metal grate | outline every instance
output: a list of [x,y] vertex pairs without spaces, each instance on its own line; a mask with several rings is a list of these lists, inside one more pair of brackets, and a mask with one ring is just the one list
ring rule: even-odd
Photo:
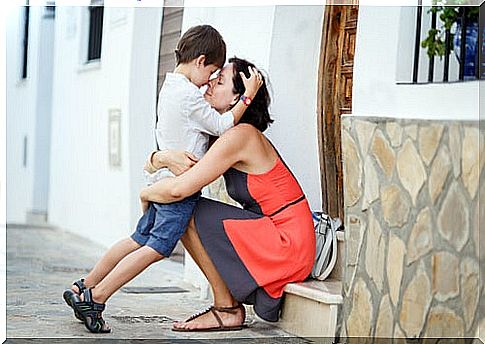
[[188,292],[188,290],[183,289],[179,287],[173,286],[169,286],[167,287],[125,287],[121,289],[124,292],[130,294],[154,294],[175,293],[181,293]]
[[110,317],[122,323],[128,324],[143,323],[171,323],[175,320],[167,316],[162,315],[160,316],[116,316],[114,315]]
[[56,272],[73,273],[86,274],[88,273],[92,270],[88,268],[74,267],[70,266],[50,265],[46,265],[42,267],[44,271],[52,272]]

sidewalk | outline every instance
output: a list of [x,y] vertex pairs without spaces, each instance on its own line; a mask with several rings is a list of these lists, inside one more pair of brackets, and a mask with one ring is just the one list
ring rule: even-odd
[[[248,329],[232,332],[182,333],[171,331],[172,321],[186,318],[192,314],[207,307],[212,301],[199,299],[199,290],[182,280],[183,272],[182,264],[167,260],[155,264],[128,285],[130,287],[178,287],[187,291],[179,293],[145,294],[134,294],[118,291],[109,301],[104,315],[113,330],[110,334],[92,334],[78,321],[74,318],[72,310],[63,302],[62,294],[72,281],[86,274],[104,252],[105,248],[81,237],[59,229],[49,228],[37,228],[22,226],[7,226],[7,338],[64,338],[66,343],[74,342],[73,338],[128,339],[208,339],[208,341],[197,340],[197,342],[210,342],[216,338],[245,338],[252,339],[261,338],[261,343],[281,342],[283,338],[291,335],[270,324],[255,320],[254,316],[248,307]],[[298,338],[286,338],[292,342],[299,342]],[[23,342],[17,340],[7,342]]]

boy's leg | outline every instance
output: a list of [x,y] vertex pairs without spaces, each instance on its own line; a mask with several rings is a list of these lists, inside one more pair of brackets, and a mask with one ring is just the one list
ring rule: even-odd
[[[126,256],[142,246],[129,237],[121,240],[111,247],[96,264],[94,267],[85,278],[84,283],[86,287],[91,288],[97,285],[119,262]],[[73,285],[72,290],[77,293],[79,293],[77,286]]]
[[150,247],[146,246],[143,246],[124,257],[107,276],[101,280],[92,291],[93,301],[100,303],[105,303],[108,298],[114,293],[153,263],[165,258],[162,255]]
[[[118,242],[107,251],[102,258],[98,261],[93,269],[85,278],[84,283],[86,287],[91,288],[95,286],[125,257],[129,254],[138,249],[146,243],[150,236],[149,234],[150,230],[153,225],[155,217],[155,210],[151,204],[149,209],[143,214],[138,223],[135,232],[129,237]],[[77,286],[73,285],[71,288],[75,293],[79,293]]]

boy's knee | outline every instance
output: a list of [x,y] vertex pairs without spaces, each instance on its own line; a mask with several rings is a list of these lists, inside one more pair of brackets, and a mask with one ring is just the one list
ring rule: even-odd
[[149,258],[152,262],[156,262],[161,260],[165,258],[163,255],[151,247],[149,246],[145,246],[141,249],[143,249],[145,253]]
[[122,240],[134,249],[137,249],[141,247],[143,245],[141,245],[137,242],[131,237],[129,237]]

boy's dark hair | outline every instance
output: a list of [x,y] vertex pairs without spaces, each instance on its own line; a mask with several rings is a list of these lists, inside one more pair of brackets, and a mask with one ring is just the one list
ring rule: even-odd
[[[240,123],[247,123],[252,125],[262,132],[264,132],[273,121],[270,116],[269,107],[271,99],[267,87],[267,82],[260,70],[263,80],[263,85],[260,87],[251,103],[245,111],[239,122]],[[228,62],[233,64],[233,93],[242,95],[245,91],[245,87],[239,72],[243,72],[246,77],[250,77],[248,67],[256,67],[253,63],[233,56]]]
[[210,25],[199,25],[193,27],[186,31],[178,42],[175,52],[177,66],[182,63],[187,63],[197,58],[201,55],[205,55],[205,65],[213,64],[222,69],[226,59],[226,45],[220,33]]

